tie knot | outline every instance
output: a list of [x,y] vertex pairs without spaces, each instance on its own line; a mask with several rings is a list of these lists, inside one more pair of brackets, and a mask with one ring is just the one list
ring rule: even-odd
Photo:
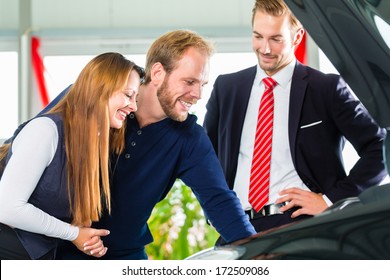
[[277,83],[274,79],[270,77],[267,77],[263,79],[263,83],[264,83],[266,89],[270,89],[272,90],[277,84]]

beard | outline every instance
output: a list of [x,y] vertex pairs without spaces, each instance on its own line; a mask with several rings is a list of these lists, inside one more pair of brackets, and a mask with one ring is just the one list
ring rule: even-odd
[[[261,53],[257,53],[258,61],[260,68],[265,71],[268,75],[272,75],[284,68],[287,65],[292,61],[294,57],[294,53],[292,52],[290,53],[284,53],[280,55],[262,55]],[[271,61],[265,62],[264,60],[267,58],[271,58]]]
[[188,114],[182,114],[178,113],[175,109],[176,99],[172,98],[172,95],[168,88],[167,77],[166,77],[163,82],[159,89],[157,91],[157,97],[164,112],[168,117],[176,121],[182,122],[186,120]]
[[268,62],[269,63],[263,62],[263,61],[260,55],[259,54],[258,60],[260,67],[260,68],[266,72],[270,72],[272,73],[278,70],[279,65],[279,61],[273,61],[272,63]]

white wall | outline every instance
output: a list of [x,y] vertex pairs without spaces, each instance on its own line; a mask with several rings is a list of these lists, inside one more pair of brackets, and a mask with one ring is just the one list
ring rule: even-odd
[[60,29],[99,28],[156,27],[191,27],[246,26],[250,24],[251,11],[254,1],[249,0],[137,0],[59,0],[0,0],[0,29],[19,29],[19,6],[24,7],[25,3],[31,2],[31,14],[33,27],[39,29],[56,28]]
[[0,0],[0,31],[10,29],[15,29],[15,31],[18,27],[18,20],[19,22],[18,11],[19,5],[18,1],[12,0]]
[[119,51],[126,53],[143,53],[153,39],[169,30],[183,28],[191,29],[206,37],[215,39],[217,47],[224,51],[249,51],[250,47],[248,43],[250,32],[251,12],[254,0],[139,0],[16,0],[0,0],[0,51],[18,47],[20,42],[19,34],[36,35],[42,39],[41,51],[43,55],[78,54],[95,54],[107,51],[107,49]]

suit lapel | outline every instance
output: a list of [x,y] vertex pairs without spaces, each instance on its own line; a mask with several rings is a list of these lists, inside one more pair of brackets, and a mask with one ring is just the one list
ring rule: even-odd
[[232,144],[232,151],[234,155],[238,158],[239,147],[242,133],[243,126],[245,118],[249,100],[253,83],[256,73],[256,66],[249,68],[242,78],[237,82],[240,84],[239,88],[239,92],[237,92],[235,100],[235,106],[237,110],[234,112],[232,112],[234,119],[232,127],[232,132],[234,136]]
[[307,75],[308,75],[306,67],[298,62],[297,63],[293,72],[290,94],[289,117],[289,138],[291,153],[294,164],[295,164],[295,153],[296,139],[299,127],[303,103],[308,83],[306,79]]
[[232,109],[229,113],[227,117],[231,120],[226,123],[231,123],[231,129],[232,133],[230,146],[228,158],[231,160],[228,160],[227,177],[228,184],[231,189],[233,188],[235,176],[236,176],[241,137],[242,137],[242,131],[247,109],[248,104],[254,79],[256,74],[256,66],[249,68],[236,78],[238,79],[233,82],[238,83],[238,89],[234,93],[234,99],[228,102],[234,101],[234,105]]

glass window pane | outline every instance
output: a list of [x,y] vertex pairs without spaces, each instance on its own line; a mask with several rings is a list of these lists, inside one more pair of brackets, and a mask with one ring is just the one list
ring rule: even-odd
[[0,97],[0,139],[7,139],[12,135],[18,124],[18,57],[17,52],[0,52]]
[[[84,55],[80,56],[44,56],[45,75],[45,79],[50,101],[51,100],[54,99],[59,93],[71,84],[76,80],[81,71],[90,60],[96,56],[92,55]],[[144,67],[145,61],[145,55],[144,54],[140,55],[126,55],[127,58],[133,61],[140,66]]]
[[210,62],[210,67],[209,80],[208,84],[204,86],[202,93],[202,97],[192,109],[193,113],[197,115],[198,119],[198,123],[202,125],[206,111],[206,104],[209,98],[212,91],[215,80],[220,74],[232,73],[252,66],[256,65],[257,61],[255,54],[252,52],[245,52],[241,53],[217,53],[212,56]]

